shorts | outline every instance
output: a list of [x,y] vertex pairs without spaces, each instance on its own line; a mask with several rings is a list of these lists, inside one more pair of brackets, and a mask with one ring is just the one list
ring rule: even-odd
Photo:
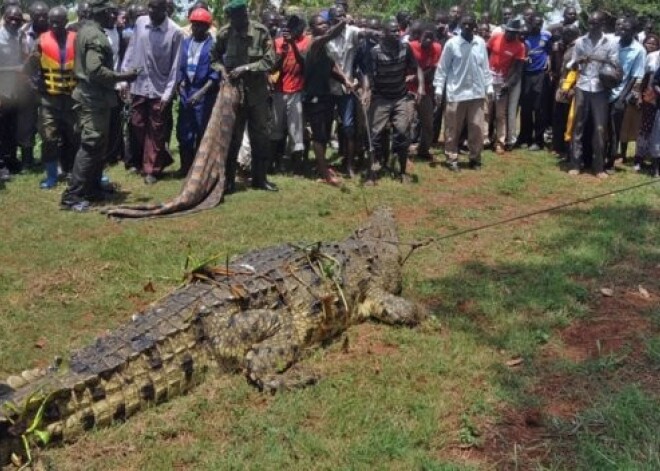
[[330,97],[324,98],[315,97],[310,100],[306,101],[304,105],[304,111],[306,119],[312,131],[312,141],[325,145],[329,143],[331,134],[331,129],[333,117],[333,104]]

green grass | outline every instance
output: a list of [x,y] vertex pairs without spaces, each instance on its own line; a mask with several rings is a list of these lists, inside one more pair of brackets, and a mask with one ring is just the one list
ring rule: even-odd
[[573,454],[577,459],[569,464],[560,456],[555,456],[555,465],[560,466],[576,466],[580,469],[617,470],[660,470],[660,430],[657,425],[660,415],[660,400],[632,385],[619,392],[602,399],[597,407],[591,408],[578,415],[573,424],[564,424],[565,428],[572,427],[573,433],[564,436],[571,438],[570,446],[574,449]]
[[[125,424],[94,432],[76,444],[48,452],[58,469],[408,469],[441,470],[490,469],[512,458],[493,449],[494,427],[508,408],[545,407],[551,398],[533,392],[549,373],[563,374],[591,393],[577,417],[586,424],[598,419],[606,425],[585,428],[560,440],[548,439],[548,456],[516,455],[524,470],[546,465],[560,469],[650,469],[657,458],[658,391],[642,379],[658,373],[660,318],[658,309],[660,252],[660,184],[449,240],[418,250],[404,268],[405,295],[427,306],[432,319],[414,331],[369,324],[348,330],[349,352],[344,354],[338,344],[316,352],[305,362],[322,373],[324,379],[314,388],[273,396],[260,395],[239,376],[212,378],[187,396],[142,413]],[[514,154],[499,158],[487,153],[483,171],[456,174],[417,163],[418,184],[403,186],[386,179],[374,188],[363,189],[349,181],[342,191],[299,178],[274,177],[283,191],[276,194],[248,191],[232,195],[217,209],[186,218],[116,223],[96,214],[74,214],[57,210],[60,191],[38,191],[38,175],[21,176],[0,192],[4,212],[0,224],[0,377],[48,362],[128,320],[131,314],[178,285],[187,253],[197,256],[231,255],[286,241],[313,241],[343,238],[365,218],[366,210],[385,203],[395,209],[404,241],[438,236],[646,180],[626,170],[605,182],[586,176],[570,180],[549,155]],[[550,352],[564,350],[563,328],[599,318],[600,286],[633,286],[642,284],[656,297],[639,308],[649,324],[637,357],[632,350],[578,362],[555,357]],[[126,191],[126,202],[167,198],[176,193],[181,181],[165,180],[149,187],[115,167],[109,173]],[[518,369],[505,366],[506,361],[521,356],[524,362]],[[637,358],[633,375],[628,360]],[[142,289],[150,281],[156,293]],[[571,390],[570,382],[555,400]],[[589,467],[590,462],[603,463],[603,468]]]

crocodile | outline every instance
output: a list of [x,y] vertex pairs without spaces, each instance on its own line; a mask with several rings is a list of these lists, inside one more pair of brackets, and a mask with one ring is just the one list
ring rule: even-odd
[[238,257],[220,268],[207,268],[193,279],[153,304],[141,313],[133,315],[131,321],[71,354],[67,367],[29,370],[0,382],[0,465],[4,464],[19,447],[20,439],[41,408],[44,412],[39,426],[50,433],[52,442],[71,442],[88,430],[122,421],[146,408],[186,393],[211,373],[241,373],[260,390],[273,392],[313,384],[318,377],[305,373],[298,362],[309,352],[342,334],[349,326],[370,319],[393,325],[414,326],[423,319],[422,311],[416,304],[399,296],[402,289],[402,261],[395,221],[391,209],[379,208],[343,242],[306,245],[285,244],[254,251]]

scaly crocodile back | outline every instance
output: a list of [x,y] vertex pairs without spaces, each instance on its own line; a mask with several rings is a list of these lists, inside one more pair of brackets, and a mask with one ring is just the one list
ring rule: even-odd
[[178,196],[168,202],[161,204],[126,206],[121,206],[105,209],[104,213],[113,218],[145,218],[188,214],[217,206],[222,200],[225,184],[225,166],[234,126],[237,107],[240,99],[238,89],[227,81],[223,81],[217,97],[205,132],[202,139],[194,161]]

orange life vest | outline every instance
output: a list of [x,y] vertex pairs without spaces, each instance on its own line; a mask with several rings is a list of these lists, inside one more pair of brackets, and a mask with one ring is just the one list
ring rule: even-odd
[[49,95],[71,94],[76,84],[75,77],[73,70],[74,66],[74,46],[76,33],[72,32],[67,32],[65,56],[62,57],[59,44],[55,36],[52,31],[48,31],[40,36],[41,59],[40,61],[45,90]]

